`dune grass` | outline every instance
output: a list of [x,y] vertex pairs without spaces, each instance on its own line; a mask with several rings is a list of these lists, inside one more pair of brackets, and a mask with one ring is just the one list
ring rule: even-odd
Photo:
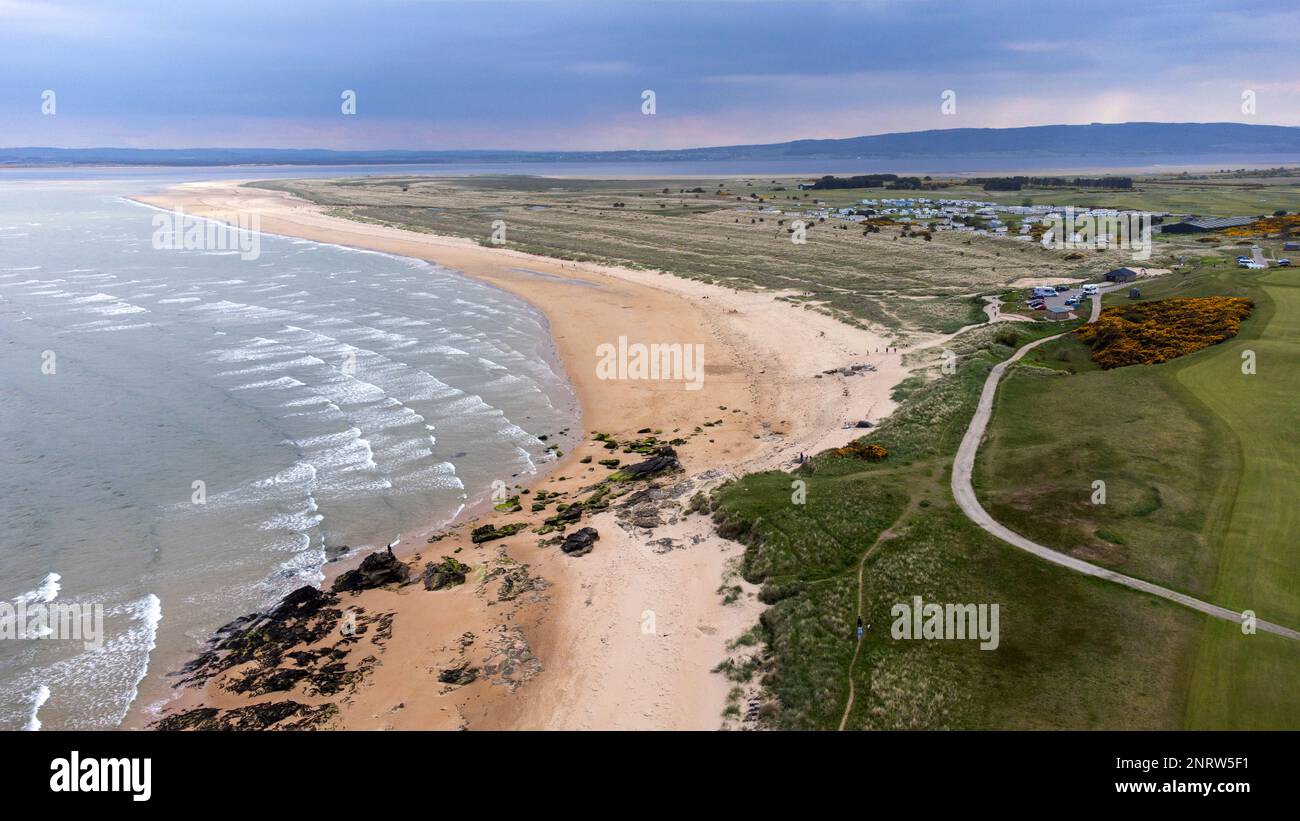
[[[898,332],[952,332],[983,319],[982,304],[974,295],[998,290],[1021,277],[1033,276],[1061,277],[1099,272],[1122,263],[1122,251],[1074,254],[1011,240],[936,231],[928,241],[898,224],[867,235],[855,224],[805,213],[824,205],[847,205],[862,197],[908,192],[799,192],[795,180],[582,180],[510,176],[454,178],[388,177],[330,180],[283,180],[256,183],[259,187],[289,191],[325,207],[338,216],[487,242],[497,220],[505,223],[505,247],[560,259],[599,262],[660,271],[738,289],[760,290],[849,322]],[[808,226],[806,243],[792,243],[789,229],[796,218]]]

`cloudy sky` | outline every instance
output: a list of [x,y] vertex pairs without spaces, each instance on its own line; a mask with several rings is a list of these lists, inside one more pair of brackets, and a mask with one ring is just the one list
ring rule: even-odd
[[[935,128],[1133,121],[1226,121],[1300,125],[1300,4],[1291,2],[1118,2],[779,2],[632,0],[541,2],[275,0],[206,2],[0,0],[0,146],[53,146],[607,149],[685,147],[847,136]],[[341,113],[343,90],[356,92],[356,115]],[[642,91],[656,92],[656,114],[642,115]],[[55,116],[41,114],[43,91],[55,91]],[[955,114],[940,111],[944,90],[955,92]],[[1244,91],[1254,91],[1255,114],[1242,113]]]

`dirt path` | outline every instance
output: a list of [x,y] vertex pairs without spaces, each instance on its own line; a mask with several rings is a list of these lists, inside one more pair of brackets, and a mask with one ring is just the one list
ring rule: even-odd
[[[865,562],[881,544],[893,538],[896,529],[916,508],[913,500],[886,530],[882,531],[860,559],[858,570],[857,616],[862,618],[864,607],[864,578]],[[855,700],[855,689],[853,674],[860,652],[863,638],[865,634],[865,629],[863,635],[858,637],[853,656],[848,671],[849,694],[838,730],[843,732]]]
[[[991,417],[997,386],[1006,369],[1033,348],[1065,335],[1059,334],[1031,342],[1022,347],[1009,359],[993,367],[985,383],[978,406],[959,448],[953,464],[951,486],[954,497],[962,511],[985,531],[1014,546],[1054,563],[1083,574],[1099,578],[1168,600],[1217,618],[1237,624],[1242,623],[1242,614],[1161,586],[1098,566],[1036,543],[1012,531],[996,521],[979,503],[972,485],[972,473],[979,446]],[[1295,640],[1300,640],[1300,631],[1257,619],[1255,623],[1258,629]],[[1093,307],[1089,322],[1095,322],[1100,312],[1101,293],[1093,296]]]

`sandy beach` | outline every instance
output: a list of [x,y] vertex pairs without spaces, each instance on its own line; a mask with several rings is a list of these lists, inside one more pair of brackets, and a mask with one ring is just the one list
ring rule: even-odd
[[[553,260],[472,242],[341,219],[290,195],[222,182],[188,184],[139,201],[221,221],[256,215],[263,232],[419,258],[440,264],[524,298],[547,316],[557,352],[580,399],[583,440],[544,477],[501,477],[526,489],[523,513],[501,514],[483,506],[467,512],[446,536],[427,544],[428,533],[404,540],[397,553],[418,571],[427,562],[452,554],[475,569],[466,584],[432,593],[417,584],[344,594],[344,605],[359,610],[370,629],[349,645],[347,664],[366,670],[348,690],[331,696],[295,691],[287,696],[306,704],[332,703],[339,709],[327,726],[360,729],[394,728],[713,729],[721,725],[729,682],[709,671],[727,655],[726,644],[753,624],[762,606],[739,577],[727,579],[745,592],[728,605],[719,590],[743,548],[713,536],[707,517],[679,512],[692,495],[750,471],[791,467],[798,455],[846,443],[859,433],[844,426],[861,419],[876,421],[892,412],[891,391],[911,371],[901,361],[908,348],[885,354],[888,336],[858,329],[764,293],[738,292],[661,273]],[[609,472],[594,461],[623,454],[607,450],[590,435],[597,430],[625,441],[647,428],[688,440],[676,450],[685,472],[672,480],[677,497],[659,502],[660,524],[643,528],[616,505],[582,520],[601,534],[591,554],[570,557],[526,530],[506,539],[473,546],[468,530],[486,523],[537,522],[554,511],[528,512],[528,500],[541,489],[570,500]],[[703,344],[705,377],[699,390],[687,390],[683,381],[599,378],[597,348],[623,337],[631,343]],[[229,692],[218,677],[186,690],[167,708],[169,714],[201,704],[223,709],[286,698],[286,692],[250,697]],[[459,686],[439,684],[437,672],[468,662],[484,671],[475,681]],[[864,362],[876,370],[848,376],[822,372]],[[506,596],[502,584],[526,576],[525,592]],[[334,576],[361,558],[326,568]],[[136,715],[137,726],[155,716]],[[931,342],[913,340],[912,351]]]

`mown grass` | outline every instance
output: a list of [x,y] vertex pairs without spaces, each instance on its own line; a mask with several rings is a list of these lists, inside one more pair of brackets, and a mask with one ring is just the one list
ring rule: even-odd
[[[1297,498],[1300,494],[1300,408],[1295,391],[1300,380],[1300,272],[1277,268],[1253,279],[1263,294],[1259,314],[1248,330],[1210,355],[1177,371],[1177,379],[1223,422],[1240,448],[1241,465],[1232,497],[1222,507],[1222,550],[1213,589],[1214,599],[1236,609],[1251,609],[1261,617],[1293,627],[1300,625],[1300,564],[1297,560]],[[1237,630],[1208,625],[1203,631],[1201,650],[1193,679],[1188,724],[1200,727],[1300,727],[1300,697],[1294,683],[1300,680],[1300,650],[1295,643],[1264,635],[1245,637]],[[1249,350],[1257,356],[1257,373],[1242,374],[1242,352]]]
[[[1237,269],[1229,260],[1212,260],[1190,272],[1143,284],[1144,296],[1249,296],[1257,301],[1256,313],[1230,341],[1161,365],[1049,373],[1039,366],[1065,356],[1076,362],[1080,343],[1069,338],[1046,344],[1038,358],[1011,370],[1000,389],[995,415],[977,465],[976,485],[990,513],[1017,532],[1091,561],[1292,627],[1300,625],[1300,563],[1295,562],[1296,497],[1300,487],[1300,423],[1294,388],[1300,381],[1300,351],[1295,344],[1300,323],[1300,275],[1279,268],[1262,275]],[[1238,626],[1205,620],[1196,627],[1196,651],[1180,689],[1188,694],[1181,727],[1300,727],[1300,695],[1282,683],[1300,680],[1300,648],[1294,642],[1263,635],[1246,636]],[[1249,349],[1270,366],[1251,377],[1241,372],[1241,352]],[[1092,504],[1093,480],[1106,481],[1106,504]]]

